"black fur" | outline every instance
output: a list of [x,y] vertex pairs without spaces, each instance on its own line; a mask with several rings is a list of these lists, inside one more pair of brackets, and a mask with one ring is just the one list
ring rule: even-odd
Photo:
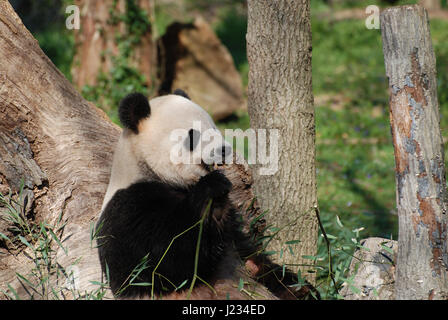
[[200,132],[194,129],[190,129],[188,133],[188,137],[186,138],[184,143],[186,148],[192,151],[195,149],[198,144],[200,137]]
[[[103,272],[106,272],[106,263],[109,270],[111,290],[117,295],[121,288],[125,288],[129,281],[129,276],[145,255],[149,254],[147,269],[141,272],[134,282],[152,282],[152,272],[174,237],[182,233],[201,219],[211,198],[211,208],[204,221],[199,253],[198,276],[205,281],[210,281],[223,258],[225,251],[234,243],[238,244],[237,250],[242,254],[249,254],[252,249],[237,220],[234,209],[229,205],[228,194],[231,188],[231,182],[219,171],[214,171],[200,178],[197,184],[187,188],[178,187],[155,181],[136,183],[127,188],[117,191],[104,210],[96,226],[98,236],[99,254]],[[198,225],[175,240],[156,271],[164,277],[155,276],[154,290],[155,294],[168,293],[176,288],[162,277],[170,280],[175,286],[179,286],[185,279],[191,281],[194,273],[194,262],[199,232]],[[151,287],[129,286],[120,295],[120,297],[131,297],[149,295]]]
[[138,124],[140,121],[142,119],[150,116],[150,106],[147,97],[140,93],[133,93],[128,95],[120,102],[119,109],[119,117],[120,121],[125,128],[131,129],[134,133],[138,134]]
[[187,93],[181,89],[177,89],[175,90],[174,90],[173,94],[176,95],[178,95],[190,100],[191,100]]

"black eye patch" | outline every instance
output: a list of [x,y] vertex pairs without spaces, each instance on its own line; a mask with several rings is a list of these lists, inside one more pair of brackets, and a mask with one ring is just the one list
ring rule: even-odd
[[193,151],[196,147],[198,144],[200,137],[200,132],[196,130],[192,129],[190,129],[188,133],[188,136],[185,141],[185,147],[191,151]]

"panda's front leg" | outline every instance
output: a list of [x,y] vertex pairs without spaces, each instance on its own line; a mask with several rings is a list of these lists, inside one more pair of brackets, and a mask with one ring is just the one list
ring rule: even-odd
[[[199,211],[200,217],[205,213],[205,210],[210,200],[212,201],[210,212],[213,216],[214,212],[219,215],[222,210],[212,210],[225,207],[228,201],[228,195],[231,190],[232,186],[231,182],[228,179],[220,170],[215,170],[200,178],[200,179],[191,190],[192,193],[190,199],[190,204],[196,208],[194,209]],[[214,217],[219,219],[222,217]]]

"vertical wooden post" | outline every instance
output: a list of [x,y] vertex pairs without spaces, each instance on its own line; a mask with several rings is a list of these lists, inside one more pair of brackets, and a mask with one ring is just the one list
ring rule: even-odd
[[439,126],[439,116],[436,77],[436,62],[431,40],[427,11],[419,5],[395,7],[385,10],[381,15],[381,25],[386,73],[389,80],[390,104],[390,119],[395,153],[397,200],[399,223],[399,245],[396,266],[396,299],[446,299],[448,294],[448,237],[446,205],[446,187],[443,142]]

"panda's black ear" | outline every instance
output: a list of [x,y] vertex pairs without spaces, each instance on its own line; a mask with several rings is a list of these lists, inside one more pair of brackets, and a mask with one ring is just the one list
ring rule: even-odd
[[150,113],[150,106],[147,97],[140,93],[131,93],[121,100],[119,107],[119,117],[120,121],[125,128],[131,129],[134,133],[138,134],[138,124],[140,120],[144,118],[149,117]]
[[186,92],[181,89],[177,89],[175,90],[174,90],[173,94],[176,95],[178,95],[188,99],[191,100],[189,96],[188,96]]

